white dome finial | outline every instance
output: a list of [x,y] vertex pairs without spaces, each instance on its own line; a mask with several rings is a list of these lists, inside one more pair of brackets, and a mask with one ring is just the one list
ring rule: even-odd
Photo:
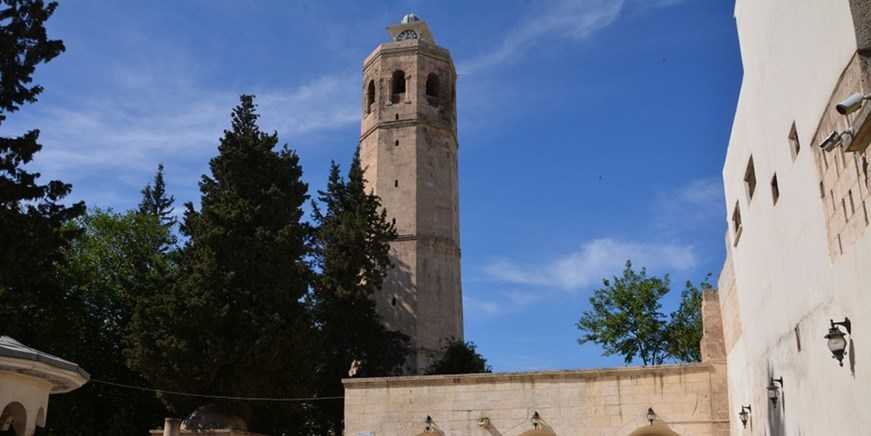
[[421,20],[417,15],[412,12],[402,17],[401,24],[408,24],[421,21]]

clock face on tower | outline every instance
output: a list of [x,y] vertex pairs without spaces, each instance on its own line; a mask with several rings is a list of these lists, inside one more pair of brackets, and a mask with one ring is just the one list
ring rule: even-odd
[[418,35],[417,34],[414,30],[409,29],[401,32],[395,37],[396,41],[410,40],[414,39],[418,39]]

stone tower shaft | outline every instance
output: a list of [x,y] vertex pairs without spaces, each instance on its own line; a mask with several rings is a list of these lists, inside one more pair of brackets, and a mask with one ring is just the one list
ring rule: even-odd
[[446,338],[463,339],[462,296],[460,270],[456,109],[455,94],[456,73],[449,52],[435,44],[426,23],[409,14],[402,23],[388,28],[392,41],[378,46],[363,63],[363,93],[360,151],[367,187],[379,195],[389,217],[395,224],[400,237],[390,245],[394,266],[376,298],[376,307],[388,328],[401,331],[411,337],[414,354],[409,360],[409,371],[422,372],[437,354]]

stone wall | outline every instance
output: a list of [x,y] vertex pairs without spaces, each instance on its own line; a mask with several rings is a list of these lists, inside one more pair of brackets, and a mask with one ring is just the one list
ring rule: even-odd
[[[638,368],[449,376],[428,376],[346,380],[345,406],[346,436],[408,436],[424,432],[427,415],[433,419],[435,429],[445,436],[517,436],[533,429],[532,418],[536,411],[541,417],[546,434],[573,436],[669,435],[728,436],[728,414],[723,396],[726,391],[725,364],[720,362]],[[648,408],[656,413],[655,428],[647,420]],[[490,425],[482,428],[479,424],[485,417]]]
[[[702,311],[704,328],[701,344],[703,362],[693,364],[582,370],[487,374],[420,376],[345,380],[345,436],[405,436],[422,434],[436,436],[616,436],[725,436],[729,434],[729,403],[726,379],[726,364],[719,296],[716,291],[708,290],[703,295]],[[536,413],[540,420],[539,433],[526,433],[534,429]],[[434,432],[426,433],[427,417],[431,418]],[[648,420],[649,409],[656,414],[652,422]]]

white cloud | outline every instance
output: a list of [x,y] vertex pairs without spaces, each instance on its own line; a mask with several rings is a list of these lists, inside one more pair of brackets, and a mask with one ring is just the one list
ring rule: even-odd
[[683,186],[671,191],[658,194],[654,201],[652,214],[660,236],[668,238],[684,234],[688,231],[699,228],[705,231],[709,231],[711,225],[722,225],[724,218],[724,202],[722,182],[719,178],[715,177],[692,180]]
[[[238,92],[227,90],[214,91],[175,87],[165,88],[159,97],[152,91],[138,87],[110,96],[86,98],[63,106],[42,103],[29,117],[16,118],[17,124],[9,123],[22,132],[29,124],[38,125],[42,131],[41,139],[45,147],[39,156],[38,164],[46,173],[62,175],[66,178],[78,173],[113,170],[153,170],[157,161],[182,156],[202,156],[206,160],[214,150],[223,131],[229,126],[231,109],[238,103]],[[356,80],[348,74],[326,76],[293,89],[269,89],[253,90],[264,130],[278,130],[281,140],[288,142],[308,134],[347,126],[359,121],[356,104]],[[136,84],[148,84],[149,80],[136,78]]]
[[558,288],[566,290],[576,290],[586,288],[596,284],[603,278],[619,272],[627,260],[632,260],[637,267],[643,266],[653,270],[684,271],[692,269],[698,262],[694,246],[674,243],[653,243],[622,241],[609,238],[590,240],[583,244],[579,250],[563,255],[541,264],[526,265],[516,261],[504,260],[493,262],[484,269],[492,280],[520,285],[531,285]]
[[467,61],[458,63],[458,73],[468,75],[485,68],[504,63],[522,56],[541,40],[548,38],[560,38],[574,40],[581,40],[614,23],[630,5],[646,8],[653,8],[671,6],[683,0],[560,0],[554,1],[533,3],[537,6],[543,6],[541,12],[518,23],[515,29],[506,34],[501,44],[488,53]]

